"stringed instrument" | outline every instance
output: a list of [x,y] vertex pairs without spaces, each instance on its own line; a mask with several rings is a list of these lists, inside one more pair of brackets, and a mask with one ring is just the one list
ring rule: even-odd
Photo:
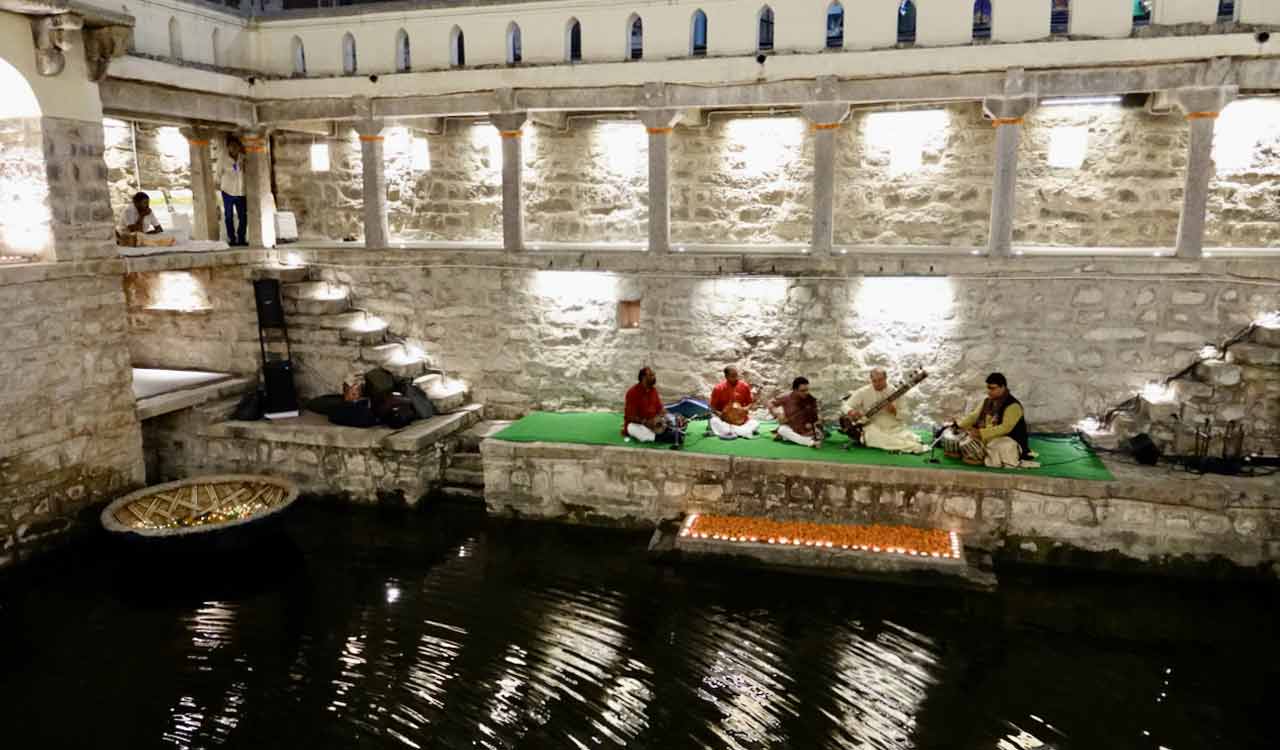
[[[894,390],[867,409],[858,420],[853,420],[842,414],[839,420],[841,431],[850,438],[850,443],[846,450],[854,444],[865,445],[864,438],[865,427],[875,415],[928,377],[927,371],[917,368],[906,381],[898,385]],[[852,390],[845,396],[846,400],[853,394]]]

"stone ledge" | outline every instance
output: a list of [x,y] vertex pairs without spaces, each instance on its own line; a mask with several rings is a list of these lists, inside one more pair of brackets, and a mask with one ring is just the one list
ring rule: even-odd
[[385,427],[358,428],[332,424],[322,415],[306,412],[299,417],[273,421],[267,420],[250,422],[230,420],[210,425],[201,431],[202,436],[213,438],[236,438],[277,443],[362,450],[385,449],[401,452],[413,452],[472,426],[480,421],[483,408],[482,404],[470,404],[455,412],[416,422],[400,431]]
[[163,271],[262,264],[270,260],[269,251],[261,248],[240,248],[200,253],[187,253],[179,252],[121,258],[126,273],[143,273]]
[[399,451],[414,451],[458,432],[464,431],[478,423],[482,419],[483,404],[469,404],[454,412],[433,417],[414,424],[387,437],[382,441],[382,445],[389,449]]
[[245,377],[231,377],[227,379],[199,387],[161,394],[138,400],[136,410],[139,421],[145,420],[183,409],[219,400],[234,394],[241,394],[253,387],[257,378]]
[[19,285],[60,280],[76,277],[86,277],[112,275],[120,275],[125,271],[124,266],[120,259],[69,261],[57,262],[43,262],[9,265],[0,265],[0,286]]

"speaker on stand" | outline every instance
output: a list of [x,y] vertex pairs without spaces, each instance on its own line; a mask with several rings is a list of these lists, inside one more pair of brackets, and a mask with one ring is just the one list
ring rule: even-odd
[[269,419],[278,419],[299,416],[299,408],[296,390],[293,379],[294,366],[292,362],[289,338],[280,292],[280,282],[276,279],[259,279],[253,281],[258,320],[264,391],[264,416]]

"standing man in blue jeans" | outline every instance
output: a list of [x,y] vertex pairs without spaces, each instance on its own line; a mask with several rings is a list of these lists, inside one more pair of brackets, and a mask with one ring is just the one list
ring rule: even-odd
[[[243,147],[239,140],[229,135],[226,141],[226,157],[222,160],[219,182],[223,200],[224,216],[228,244],[232,246],[247,246],[246,236],[247,222],[247,202],[244,189],[244,178]],[[233,210],[238,216],[238,230],[233,219]]]

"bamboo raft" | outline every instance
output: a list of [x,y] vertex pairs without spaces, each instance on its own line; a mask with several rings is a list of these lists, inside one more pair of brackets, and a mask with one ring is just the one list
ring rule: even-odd
[[257,522],[283,511],[297,499],[298,488],[289,481],[273,477],[253,475],[216,475],[181,480],[158,485],[134,492],[110,503],[101,513],[101,523],[110,532],[153,538],[167,538],[216,532]]

